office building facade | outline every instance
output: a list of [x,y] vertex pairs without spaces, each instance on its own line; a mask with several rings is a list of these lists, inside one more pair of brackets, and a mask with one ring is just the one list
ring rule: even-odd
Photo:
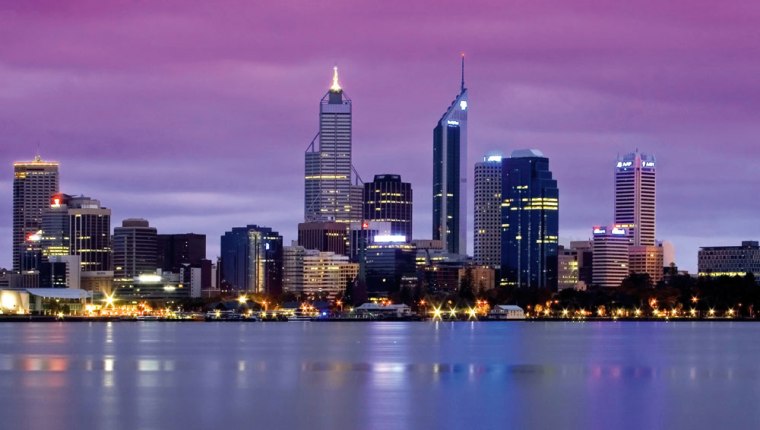
[[464,83],[464,59],[462,59],[462,80],[459,94],[436,124],[433,133],[433,239],[443,241],[445,248],[451,253],[466,255],[467,247],[466,235],[467,231],[467,130],[468,108],[468,93]]
[[222,279],[225,289],[236,290],[247,293],[261,293],[279,295],[282,291],[283,244],[281,235],[270,228],[253,225],[249,225],[245,227],[236,227],[225,233],[221,238],[221,253]]
[[309,146],[305,154],[305,175],[304,218],[306,222],[323,221],[349,222],[358,220],[361,215],[361,202],[354,199],[360,198],[361,188],[352,183],[353,172],[352,157],[352,103],[339,84],[337,67],[334,67],[333,84],[320,101],[319,130],[318,134]]
[[592,284],[599,287],[610,288],[619,288],[622,282],[629,274],[629,240],[630,234],[625,228],[614,226],[595,226],[592,231],[593,233],[593,265]]
[[402,181],[400,175],[386,174],[382,175],[375,175],[373,181],[364,184],[363,195],[363,221],[387,222],[391,224],[391,234],[404,236],[407,241],[411,241],[413,236],[412,220],[413,206],[413,197],[411,184]]
[[701,247],[698,253],[698,270],[699,276],[717,277],[720,276],[744,276],[748,273],[753,273],[756,279],[760,279],[760,246],[758,241],[743,241],[740,246],[729,246]]
[[615,191],[614,224],[629,231],[631,245],[638,246],[656,246],[656,240],[655,218],[656,212],[656,164],[654,155],[652,155],[636,152],[618,158],[615,169]]
[[31,162],[14,162],[13,201],[13,221],[12,246],[13,270],[18,271],[22,270],[22,256],[27,240],[38,233],[42,227],[42,212],[51,206],[51,197],[59,191],[59,166],[58,162],[44,161],[38,154]]
[[143,219],[125,219],[120,227],[115,227],[112,239],[113,259],[113,267],[115,279],[133,278],[142,274],[151,274],[157,271],[157,229],[150,226],[148,221]]
[[484,161],[476,163],[474,171],[474,237],[473,256],[476,264],[499,269],[501,262],[501,233],[502,173],[502,157],[497,155],[484,157]]
[[549,161],[539,150],[517,150],[502,162],[502,246],[501,261],[502,285],[557,290],[559,210],[559,193],[557,183],[549,169]]

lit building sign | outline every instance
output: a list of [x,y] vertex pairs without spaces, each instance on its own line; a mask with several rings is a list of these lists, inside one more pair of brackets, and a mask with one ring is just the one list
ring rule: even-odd
[[602,234],[606,234],[606,228],[600,227],[594,227],[593,230],[593,234],[598,235]]
[[617,163],[617,167],[620,168],[627,167],[631,167],[633,163],[634,162],[629,161],[621,162],[620,161]]
[[493,155],[487,157],[486,161],[491,162],[501,162],[502,160],[502,156],[498,155]]
[[373,238],[375,243],[401,243],[406,242],[406,235],[377,235]]
[[466,110],[468,104],[466,100],[461,100],[460,102],[460,106],[461,110]]
[[458,126],[459,124],[459,122],[454,120],[448,120],[447,123],[449,125],[454,125]]
[[41,237],[43,233],[42,230],[40,230],[35,233],[30,234],[27,238],[28,241],[31,242],[39,242],[41,241]]
[[654,167],[655,165],[656,164],[652,161],[642,161],[642,167]]
[[611,232],[614,235],[626,235],[626,233],[625,229],[617,227],[614,227]]
[[160,275],[148,274],[142,274],[140,275],[139,275],[138,279],[140,283],[157,283],[162,281],[162,277]]

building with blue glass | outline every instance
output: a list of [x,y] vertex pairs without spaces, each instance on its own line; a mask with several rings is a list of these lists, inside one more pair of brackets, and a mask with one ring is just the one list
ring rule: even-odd
[[466,180],[467,174],[467,128],[468,94],[464,84],[464,59],[462,59],[462,78],[460,92],[435,126],[433,133],[433,239],[442,241],[446,250],[451,253],[466,255],[467,208]]
[[263,293],[277,295],[282,292],[283,242],[282,236],[271,228],[254,225],[249,225],[245,227],[237,227],[225,233],[221,238],[221,253],[222,281],[224,289],[238,290],[249,293]]
[[502,224],[501,285],[556,290],[558,265],[559,195],[557,183],[549,169],[549,160],[539,150],[515,150],[509,158],[505,158],[502,163]]

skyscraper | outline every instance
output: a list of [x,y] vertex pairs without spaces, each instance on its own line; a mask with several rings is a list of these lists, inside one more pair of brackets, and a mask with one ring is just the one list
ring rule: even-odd
[[462,77],[460,91],[455,99],[437,123],[433,131],[433,240],[442,240],[449,253],[466,254],[467,202],[466,193],[467,159],[467,128],[468,94],[464,84],[464,57],[462,57]]
[[631,241],[631,245],[638,246],[655,246],[655,199],[656,195],[655,184],[655,157],[637,151],[618,158],[615,170],[615,195],[614,224],[627,230]]
[[[206,234],[182,233],[180,234],[157,234],[157,267],[165,271],[169,271],[177,273],[183,265],[200,266],[207,262],[206,257]],[[210,269],[209,267],[208,280],[205,282],[210,285]]]
[[502,158],[499,154],[485,157],[483,161],[476,163],[474,174],[474,259],[477,264],[497,268],[501,266],[501,219],[502,187]]
[[142,274],[148,274],[155,273],[157,268],[157,231],[155,227],[150,227],[149,222],[143,219],[125,219],[120,227],[115,227],[112,240],[114,275],[115,279],[131,279]]
[[43,161],[40,156],[36,155],[33,161],[21,162],[14,162],[13,202],[13,238],[12,242],[13,270],[21,270],[21,255],[26,239],[38,233],[42,225],[42,212],[50,206],[52,195],[58,192],[59,186],[59,164],[55,162]]
[[391,235],[404,235],[407,241],[411,241],[413,236],[412,222],[413,204],[413,197],[411,183],[402,182],[400,175],[385,174],[383,175],[375,175],[373,181],[364,184],[364,202],[363,219],[368,221],[391,222]]
[[501,256],[502,284],[523,287],[557,289],[558,224],[559,220],[558,202],[559,196],[557,181],[553,179],[549,166],[549,160],[539,150],[517,150],[512,153],[511,157],[503,160],[502,171],[503,178],[502,187],[502,252]]
[[253,225],[249,225],[245,227],[237,227],[225,233],[221,238],[221,253],[222,279],[228,288],[253,293],[264,293],[277,295],[282,292],[283,246],[282,236],[270,228]]
[[[339,84],[337,67],[335,66],[332,85],[320,101],[319,132],[305,152],[305,183],[304,218],[307,222],[324,221],[350,222],[360,215],[360,202],[353,201],[352,196],[358,197],[359,190],[352,183],[352,103]],[[318,142],[318,147],[314,144]]]
[[43,212],[42,219],[43,232],[41,236],[42,252],[45,257],[60,255],[77,255],[81,257],[81,266],[82,272],[99,272],[111,270],[111,243],[110,222],[111,210],[101,206],[98,200],[83,196],[74,197],[64,194],[57,194],[52,197],[52,204]]

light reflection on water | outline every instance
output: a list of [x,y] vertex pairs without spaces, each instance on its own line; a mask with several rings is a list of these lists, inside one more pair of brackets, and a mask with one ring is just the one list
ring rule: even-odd
[[260,324],[209,323],[0,324],[0,414],[4,422],[34,428],[73,428],[66,423],[78,422],[76,428],[191,428],[232,427],[311,428],[502,428],[506,421],[519,428],[605,428],[726,427],[759,427],[760,413],[751,405],[760,399],[760,325],[708,323],[661,324],[657,323],[522,323],[494,324],[472,323],[294,323]]

